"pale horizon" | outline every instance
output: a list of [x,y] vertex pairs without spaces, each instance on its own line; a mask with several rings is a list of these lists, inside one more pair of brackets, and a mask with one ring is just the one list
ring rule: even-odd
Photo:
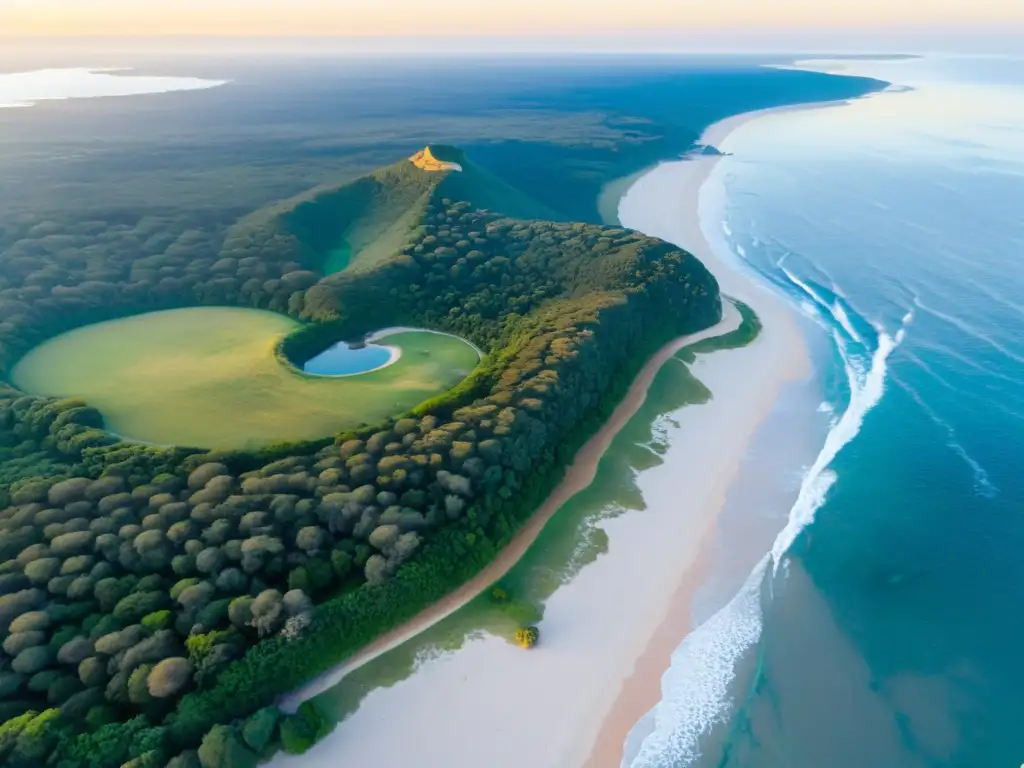
[[660,34],[740,31],[750,34],[823,29],[867,33],[871,31],[922,30],[931,34],[983,27],[992,31],[1024,30],[1024,5],[998,0],[936,0],[926,6],[882,0],[837,0],[829,4],[804,0],[721,0],[713,5],[693,0],[631,0],[627,3],[596,0],[494,0],[485,4],[474,0],[434,0],[426,10],[418,0],[149,0],[143,4],[133,0],[4,0],[0,15],[0,28],[4,37],[91,37],[188,36],[249,37],[274,36],[342,37],[453,37],[479,35],[580,36],[657,30]]

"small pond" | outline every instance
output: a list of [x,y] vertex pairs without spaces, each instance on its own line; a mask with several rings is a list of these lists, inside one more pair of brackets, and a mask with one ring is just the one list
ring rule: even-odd
[[305,374],[320,376],[347,376],[365,373],[387,366],[396,360],[400,354],[398,347],[389,347],[373,343],[357,344],[353,345],[346,342],[339,342],[305,362],[302,369]]

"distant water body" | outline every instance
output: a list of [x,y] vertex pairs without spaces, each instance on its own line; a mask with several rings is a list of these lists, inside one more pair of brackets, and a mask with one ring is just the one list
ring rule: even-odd
[[62,68],[0,74],[0,108],[29,107],[40,101],[151,94],[177,91],[205,89],[224,85],[227,81],[185,77],[144,76],[129,74],[122,70],[75,68]]
[[822,448],[802,472],[803,483],[784,530],[737,596],[682,644],[665,679],[657,730],[628,763],[634,768],[821,768],[960,766],[982,768],[1024,764],[1024,471],[1024,97],[1024,59],[929,57],[915,61],[845,62],[842,69],[904,86],[836,108],[780,113],[744,125],[723,143],[727,152],[701,195],[706,233],[790,297],[817,329],[810,339],[822,393]]

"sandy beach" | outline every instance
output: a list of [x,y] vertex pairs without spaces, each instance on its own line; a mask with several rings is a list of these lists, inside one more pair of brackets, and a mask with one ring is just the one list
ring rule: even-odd
[[[752,306],[763,322],[763,333],[748,347],[700,356],[690,370],[714,393],[711,401],[675,412],[665,462],[636,478],[647,508],[602,522],[609,539],[608,550],[550,596],[540,626],[542,642],[528,654],[488,634],[468,640],[461,649],[424,659],[409,678],[368,694],[357,711],[303,757],[278,756],[274,766],[403,765],[412,768],[510,768],[526,764],[541,768],[612,768],[620,765],[626,734],[659,699],[660,679],[675,648],[691,628],[691,608],[714,536],[716,518],[752,438],[787,384],[809,376],[810,360],[794,316],[783,300],[719,257],[702,233],[699,215],[700,190],[719,158],[703,156],[661,164],[635,181],[619,205],[623,225],[680,245],[698,256],[717,277],[723,292]],[[729,304],[721,324],[665,347],[646,365],[607,425],[581,450],[563,482],[499,559],[474,581],[282,702],[287,709],[337,683],[342,677],[452,613],[508,570],[523,554],[555,511],[593,479],[599,460],[618,431],[639,408],[657,371],[683,346],[738,327],[739,315]],[[728,119],[709,128],[701,143],[717,145],[740,125],[765,113],[759,112]]]

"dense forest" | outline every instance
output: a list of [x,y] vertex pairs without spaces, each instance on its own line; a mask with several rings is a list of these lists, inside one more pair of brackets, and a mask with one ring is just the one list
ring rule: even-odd
[[[332,343],[386,325],[417,325],[468,337],[486,353],[478,368],[456,388],[382,423],[311,442],[220,452],[125,443],[105,430],[102,414],[84,402],[33,397],[7,385],[0,394],[0,453],[4,507],[0,520],[0,760],[10,766],[250,766],[281,748],[300,753],[317,739],[324,724],[312,705],[286,716],[274,707],[274,700],[445,594],[492,560],[554,484],[578,445],[597,427],[649,353],[669,338],[713,324],[721,314],[716,281],[690,254],[623,228],[509,216],[544,208],[461,157],[467,173],[426,173],[403,161],[342,187],[322,188],[242,218],[215,240],[197,230],[169,239],[157,221],[7,228],[0,237],[0,366],[5,373],[32,345],[75,326],[159,309],[209,304],[257,307],[291,315],[305,324],[278,349],[283,361],[299,363]],[[343,239],[356,244],[349,268],[325,275],[327,254]]]

